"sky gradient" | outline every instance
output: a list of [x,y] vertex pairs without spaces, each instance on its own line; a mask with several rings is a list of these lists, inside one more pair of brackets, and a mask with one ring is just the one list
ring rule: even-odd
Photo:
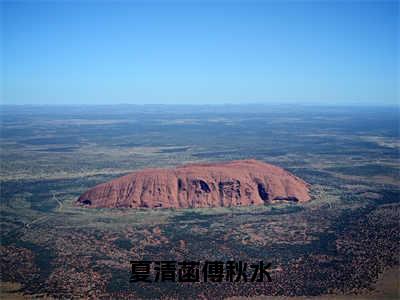
[[124,2],[4,2],[0,2],[2,17],[2,83],[1,104],[117,104],[121,103],[144,104],[198,104],[293,103],[327,105],[343,104],[380,105],[391,105],[399,102],[398,53],[399,5],[397,1],[355,2],[338,1],[282,2],[267,1],[249,2],[230,1],[214,2]]

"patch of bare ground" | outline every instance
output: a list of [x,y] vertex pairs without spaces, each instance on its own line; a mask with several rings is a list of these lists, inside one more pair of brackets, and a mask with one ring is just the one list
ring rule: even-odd
[[22,292],[20,292],[21,285],[17,283],[11,282],[0,282],[0,299],[9,300],[13,299],[11,300],[29,299],[25,296],[24,296]]
[[395,300],[400,299],[400,269],[397,265],[397,267],[387,268],[379,277],[377,281],[373,286],[373,290],[369,292],[365,293],[357,294],[329,294],[317,296],[296,296],[292,297],[282,296],[267,296],[245,297],[230,297],[224,299],[235,300],[243,300],[247,299],[258,300],[353,300]]

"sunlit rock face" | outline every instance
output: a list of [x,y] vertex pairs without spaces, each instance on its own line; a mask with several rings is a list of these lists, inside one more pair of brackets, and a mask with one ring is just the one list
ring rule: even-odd
[[86,192],[79,197],[77,204],[88,207],[115,208],[186,208],[243,206],[269,204],[278,201],[304,202],[310,200],[308,184],[282,168],[256,160],[239,160],[230,162],[203,164],[191,164],[169,169],[144,169],[96,186]]

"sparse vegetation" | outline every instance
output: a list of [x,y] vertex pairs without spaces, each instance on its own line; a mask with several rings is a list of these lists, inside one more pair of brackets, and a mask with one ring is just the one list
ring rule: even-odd
[[[263,295],[316,295],[330,293],[359,293],[368,291],[385,267],[399,264],[399,211],[398,132],[393,132],[399,119],[395,112],[331,110],[305,113],[289,110],[283,114],[279,108],[238,109],[195,112],[183,109],[176,113],[169,108],[162,112],[145,107],[125,110],[94,108],[83,113],[77,110],[30,112],[28,108],[22,111],[12,107],[2,111],[1,156],[1,262],[2,282],[18,284],[18,293],[49,295],[55,297],[146,297],[150,295],[177,296],[192,298],[202,295],[208,298]],[[172,166],[188,162],[228,160],[254,158],[282,166],[311,184],[312,201],[304,204],[282,203],[271,206],[193,209],[88,209],[74,206],[75,199],[87,189],[99,183],[143,167]],[[175,260],[269,260],[274,264],[273,282],[257,285],[250,283],[245,284],[159,285],[129,284],[130,259]],[[374,125],[382,119],[386,121],[377,130]]]

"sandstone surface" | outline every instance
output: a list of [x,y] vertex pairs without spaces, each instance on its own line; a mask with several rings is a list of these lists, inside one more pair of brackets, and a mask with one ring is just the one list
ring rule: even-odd
[[93,187],[78,198],[77,204],[90,207],[113,208],[185,208],[242,206],[267,204],[277,201],[285,201],[304,202],[310,200],[308,184],[301,179],[282,168],[256,160],[240,160],[232,162],[191,164],[169,169],[144,169]]

